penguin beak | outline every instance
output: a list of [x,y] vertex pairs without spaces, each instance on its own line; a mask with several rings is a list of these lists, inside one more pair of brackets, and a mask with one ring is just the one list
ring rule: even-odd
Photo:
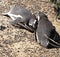
[[11,17],[7,14],[9,13],[2,13],[3,16]]

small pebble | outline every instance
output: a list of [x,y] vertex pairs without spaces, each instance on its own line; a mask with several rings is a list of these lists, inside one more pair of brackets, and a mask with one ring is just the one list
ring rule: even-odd
[[6,27],[1,25],[0,28],[1,31],[3,31]]

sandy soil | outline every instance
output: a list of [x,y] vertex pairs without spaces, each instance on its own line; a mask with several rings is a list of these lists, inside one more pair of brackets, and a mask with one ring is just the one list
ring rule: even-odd
[[40,11],[44,12],[48,17],[49,19],[53,24],[56,28],[57,32],[60,33],[60,23],[58,22],[56,22],[56,18],[55,14],[53,10],[55,10],[53,8],[53,4],[51,3],[47,0],[0,0],[0,25],[2,25],[6,27],[7,27],[4,31],[0,31],[0,57],[60,57],[60,49],[47,49],[43,47],[36,42],[34,33],[32,33],[24,29],[14,28],[16,27],[11,26],[11,24],[9,22],[11,19],[7,17],[3,16],[1,16],[2,11],[3,12],[5,12],[9,11],[10,8],[14,5],[20,5],[27,8],[29,10],[31,10],[31,12],[35,13],[35,14],[39,12]]

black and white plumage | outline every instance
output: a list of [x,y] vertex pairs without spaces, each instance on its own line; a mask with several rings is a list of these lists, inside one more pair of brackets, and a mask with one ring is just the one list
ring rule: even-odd
[[18,25],[16,26],[21,26],[31,31],[34,31],[36,28],[37,20],[34,14],[33,14],[28,10],[20,6],[15,6],[13,7],[12,7],[8,13],[2,13],[3,15],[8,16],[13,20],[10,22],[10,23],[15,26]]
[[36,38],[37,42],[41,44],[43,46],[47,48],[56,48],[60,47],[60,43],[59,45],[60,41],[60,39],[59,35],[56,31],[54,26],[52,24],[48,19],[48,18],[44,13],[40,12],[39,12],[38,16],[39,14],[38,19],[38,23],[36,31]]

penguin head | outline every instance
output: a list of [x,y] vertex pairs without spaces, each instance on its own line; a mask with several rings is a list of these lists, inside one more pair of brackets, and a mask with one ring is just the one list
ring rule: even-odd
[[2,13],[3,17],[4,16],[10,17],[8,13],[9,12],[5,13]]
[[48,18],[47,15],[42,12],[39,12],[38,15],[37,19],[38,17],[38,21],[43,19],[47,19]]
[[2,15],[6,16],[12,19],[13,20],[19,19],[20,18],[24,18],[20,15],[16,15],[9,12],[5,13],[2,13]]
[[34,16],[30,19],[28,24],[31,28],[36,29],[37,27],[38,21],[35,15],[32,15]]
[[36,29],[37,24],[37,20],[31,19],[29,22],[29,26],[32,28]]

